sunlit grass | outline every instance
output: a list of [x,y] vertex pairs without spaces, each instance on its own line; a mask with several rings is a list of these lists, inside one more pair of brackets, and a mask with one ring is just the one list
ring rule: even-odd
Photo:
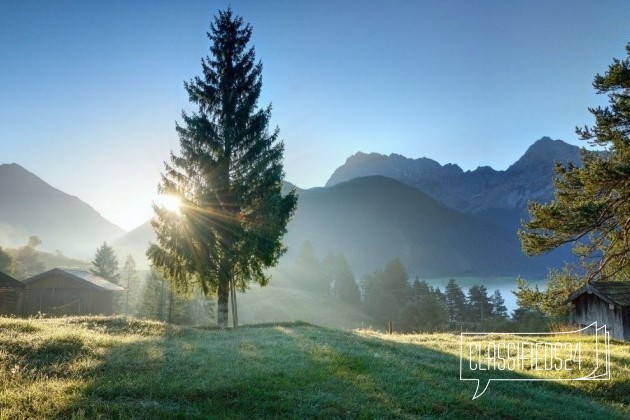
[[459,334],[389,335],[369,330],[336,331],[301,323],[270,324],[230,330],[209,330],[167,326],[161,323],[114,317],[81,317],[61,319],[25,320],[0,318],[0,418],[118,418],[211,417],[248,418],[271,417],[393,417],[414,418],[419,416],[455,418],[478,417],[523,417],[622,418],[630,415],[629,345],[615,342],[611,344],[612,380],[603,382],[559,383],[555,382],[496,384],[481,398],[471,401],[474,385],[459,380]]

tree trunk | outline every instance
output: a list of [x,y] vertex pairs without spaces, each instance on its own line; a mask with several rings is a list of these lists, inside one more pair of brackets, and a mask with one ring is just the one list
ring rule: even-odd
[[161,287],[159,304],[158,309],[158,316],[160,321],[164,321],[164,288],[166,280],[162,279],[160,281],[161,283]]
[[219,328],[228,328],[228,314],[229,312],[228,301],[230,285],[229,278],[225,276],[222,272],[220,275],[217,293],[218,294],[217,315],[217,324]]
[[174,295],[172,289],[170,289],[169,296],[169,301],[168,318],[168,324],[172,324],[172,316],[174,301]]
[[237,296],[236,294],[237,292],[235,288],[234,293],[234,306],[235,322],[235,326],[237,327],[239,326],[238,311],[237,300]]
[[232,316],[233,326],[234,328],[238,327],[238,315],[237,306],[236,295],[235,280],[232,278],[230,282],[230,295],[232,310]]

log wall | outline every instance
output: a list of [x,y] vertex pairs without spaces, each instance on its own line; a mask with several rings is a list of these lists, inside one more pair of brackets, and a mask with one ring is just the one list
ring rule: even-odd
[[598,326],[605,324],[609,330],[611,338],[615,338],[619,340],[630,340],[630,308],[625,308],[615,305],[610,305],[594,294],[585,293],[577,297],[573,302],[575,311],[574,314],[574,322],[586,327],[597,320]]

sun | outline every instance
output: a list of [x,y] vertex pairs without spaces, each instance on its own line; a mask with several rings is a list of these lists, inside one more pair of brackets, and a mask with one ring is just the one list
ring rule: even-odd
[[181,213],[181,200],[177,196],[171,195],[158,195],[154,201],[154,202],[158,207],[162,207],[171,212],[179,214]]

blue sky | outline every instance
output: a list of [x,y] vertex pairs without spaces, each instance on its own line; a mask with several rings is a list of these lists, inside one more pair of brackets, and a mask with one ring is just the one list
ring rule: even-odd
[[594,74],[604,72],[613,57],[623,57],[625,44],[630,41],[630,9],[626,1],[230,1],[0,1],[0,163],[16,162],[64,192],[80,197],[112,221],[129,230],[151,217],[150,202],[155,196],[160,171],[171,150],[178,152],[178,141],[174,128],[182,109],[190,109],[182,82],[200,73],[200,58],[207,54],[209,44],[205,34],[214,13],[228,4],[254,26],[253,43],[264,67],[262,105],[273,103],[273,125],[278,125],[286,145],[285,164],[287,179],[303,188],[322,186],[335,168],[356,151],[404,154],[409,157],[430,157],[443,164],[456,163],[466,170],[486,165],[505,170],[537,139],[545,135],[579,145],[573,127],[593,123],[587,107],[606,103],[591,87]]

